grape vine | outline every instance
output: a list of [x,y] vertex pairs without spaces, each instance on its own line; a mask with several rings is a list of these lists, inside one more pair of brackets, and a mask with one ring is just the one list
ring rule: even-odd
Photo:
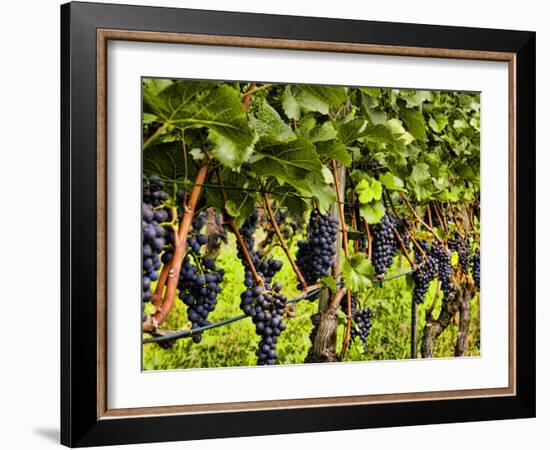
[[[320,278],[329,275],[337,250],[335,245],[337,237],[339,223],[337,219],[327,214],[323,214],[315,208],[311,213],[307,229],[307,239],[298,242],[298,251],[296,257],[297,264],[305,278],[307,284],[313,284]],[[304,287],[299,284],[297,288],[301,289]]]
[[[204,341],[204,333],[231,333],[218,328],[230,326],[235,310],[244,319],[224,343],[241,347],[226,351],[242,361],[246,352],[259,366],[299,362],[295,354],[307,351],[307,362],[384,358],[386,353],[416,357],[416,347],[426,356],[433,355],[435,338],[454,323],[448,318],[458,311],[463,345],[479,342],[479,321],[469,330],[469,303],[477,302],[475,312],[479,312],[480,270],[480,97],[479,93],[379,88],[156,79],[143,79],[142,291],[143,331],[146,342],[170,342],[166,336],[177,333],[197,345],[166,347],[165,352],[185,351],[182,361],[204,361],[210,349],[217,359],[222,352],[211,339]],[[410,323],[410,348],[390,351],[391,334],[405,322]],[[295,330],[306,331],[312,348],[303,350]],[[464,341],[464,329],[477,335]],[[311,300],[299,304],[288,297]]]

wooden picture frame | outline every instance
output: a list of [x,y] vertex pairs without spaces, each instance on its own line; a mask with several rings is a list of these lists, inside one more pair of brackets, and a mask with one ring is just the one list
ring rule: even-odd
[[[61,143],[62,202],[61,257],[62,264],[61,365],[61,442],[68,446],[83,446],[321,431],[422,424],[535,417],[535,33],[530,32],[252,14],[85,3],[76,2],[61,6]],[[107,256],[106,199],[106,45],[109,40],[156,42],[370,54],[505,61],[509,68],[509,248],[510,260],[509,308],[509,387],[492,389],[268,401],[126,409],[109,409],[107,404],[106,347],[106,260]]]

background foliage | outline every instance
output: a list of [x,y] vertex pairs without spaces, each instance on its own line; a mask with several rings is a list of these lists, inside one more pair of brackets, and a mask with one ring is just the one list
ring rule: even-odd
[[[479,206],[480,96],[476,93],[323,86],[146,79],[143,84],[144,176],[159,175],[165,179],[173,198],[182,185],[191,189],[199,166],[208,161],[210,171],[204,186],[200,209],[212,207],[239,225],[263,202],[257,192],[266,191],[276,208],[289,211],[292,220],[303,224],[312,209],[329,210],[336,202],[332,160],[345,169],[345,200],[357,206],[361,218],[373,226],[389,211],[391,201],[399,214],[415,222],[414,233],[418,240],[433,241],[435,235],[445,242],[458,231],[472,237],[471,250],[479,249],[479,219],[469,212]],[[344,360],[402,359],[410,356],[410,313],[412,281],[410,276],[380,283],[368,267],[366,271],[349,270],[344,279],[358,295],[361,304],[370,307],[376,314],[366,350],[356,340]],[[206,332],[200,345],[193,344],[190,339],[180,339],[167,348],[152,344],[144,344],[143,361],[144,369],[161,369],[247,365],[255,364],[257,337],[249,319]],[[223,245],[216,263],[227,271],[216,310],[208,317],[213,322],[240,314],[239,304],[244,270],[236,255],[236,245],[231,234],[229,242]],[[288,327],[278,342],[279,363],[303,363],[310,345],[311,317],[317,310],[317,304],[303,301],[297,305],[295,317],[287,320]],[[417,221],[402,201],[404,194],[419,216],[425,217],[427,206],[434,202],[444,205],[449,214],[457,214],[445,225],[433,226],[432,234]],[[281,249],[275,246],[272,254],[284,262],[283,270],[274,278],[283,284],[283,290],[290,299],[297,295],[296,278]],[[436,356],[453,356],[458,323],[456,318],[436,342]],[[472,321],[469,331],[469,355],[479,355],[479,299],[477,294],[472,302]],[[174,329],[187,328],[186,307],[177,300],[164,326]],[[347,223],[352,254],[358,253],[356,244],[366,232],[357,224]],[[410,271],[410,264],[399,254],[387,275]],[[215,170],[222,171],[225,185],[241,188],[227,191],[226,202],[214,178]],[[297,241],[305,235],[302,227],[289,241],[294,255]],[[419,330],[423,330],[426,305],[419,305]],[[341,343],[346,319],[340,311],[339,338]],[[432,281],[427,298],[434,298],[437,281]],[[435,316],[443,303],[441,294],[435,309]]]

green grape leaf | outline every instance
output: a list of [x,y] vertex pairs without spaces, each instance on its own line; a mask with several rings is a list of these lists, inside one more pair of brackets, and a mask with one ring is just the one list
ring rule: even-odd
[[451,255],[451,265],[456,267],[458,265],[459,261],[459,256],[457,252],[453,251]]
[[384,215],[386,210],[383,203],[379,200],[380,201],[374,201],[370,203],[366,204],[361,204],[359,208],[360,214],[363,218],[367,220],[369,224],[376,224],[381,220]]
[[323,212],[328,210],[333,205],[336,200],[336,197],[333,186],[328,185],[323,182],[322,178],[312,173],[309,173],[306,178],[299,183],[297,183],[297,187],[303,195],[310,195],[318,200],[320,210]]
[[169,80],[168,81],[155,79],[145,79],[143,85],[142,91],[145,108],[150,108],[149,112],[154,112],[162,122],[169,123],[172,116],[180,110],[183,106],[198,102],[213,89],[215,85],[207,82],[182,80],[175,83]]
[[375,105],[378,101],[367,95],[363,94],[361,96],[361,106],[363,113],[373,125],[384,125],[387,119],[387,113],[383,110],[375,109]]
[[362,136],[362,132],[365,130],[367,122],[363,119],[357,118],[338,125],[338,139],[344,144],[350,144]]
[[381,183],[373,178],[369,177],[365,177],[356,185],[355,189],[359,202],[362,204],[370,203],[373,200],[380,200],[382,196],[383,188]]
[[344,258],[342,265],[342,278],[345,284],[345,286],[353,292],[366,292],[372,285],[372,278],[374,275],[374,271],[370,262],[363,253],[356,253]]
[[247,147],[240,147],[236,142],[213,130],[210,130],[209,139],[212,145],[212,156],[225,166],[231,168],[236,168],[248,160],[252,153],[254,147],[251,145]]
[[440,133],[444,130],[448,123],[448,119],[444,114],[436,112],[434,112],[434,113],[430,118],[428,122],[429,125],[432,130],[436,133]]
[[284,90],[282,97],[282,104],[283,110],[286,115],[289,119],[299,120],[301,117],[301,110],[300,106],[298,102],[292,93],[290,85],[287,85]]
[[333,159],[345,166],[350,166],[352,162],[352,159],[347,150],[345,146],[340,142],[336,140],[332,140],[328,141],[322,141],[315,144],[317,152],[321,158]]
[[332,172],[328,167],[324,166],[322,168],[322,172],[323,178],[326,184],[334,184],[334,177]]
[[443,228],[439,227],[434,227],[433,229],[437,236],[443,241],[447,240],[447,236],[445,231]]
[[301,182],[310,172],[322,177],[322,165],[314,145],[307,139],[301,138],[288,143],[268,145],[258,150],[253,161],[253,166],[257,175],[262,177],[271,176],[277,178],[279,181],[294,185]]
[[292,128],[283,121],[277,111],[266,102],[264,101],[257,110],[254,116],[250,119],[253,127],[262,140],[269,142],[286,142],[297,138],[292,130]]
[[282,206],[288,208],[290,214],[294,217],[302,217],[308,209],[308,205],[306,201],[300,197],[294,194],[290,194],[285,196],[283,201],[281,203]]
[[158,120],[158,117],[154,114],[144,112],[142,116],[142,122],[145,126],[146,125],[150,124]]
[[253,169],[259,177],[274,177],[282,184],[286,183],[298,190],[300,194],[317,198],[322,209],[326,210],[335,200],[334,188],[325,183],[322,171],[323,167],[314,145],[309,140],[301,138],[287,143],[267,146],[258,151],[251,160]]
[[468,123],[465,120],[461,119],[457,119],[453,121],[453,128],[459,132],[463,132],[470,127]]
[[153,144],[147,151],[143,153],[143,174],[147,176],[155,174],[172,180],[183,178],[185,171],[184,161],[181,157],[181,144],[177,145],[174,141],[170,143],[161,143]]
[[402,105],[400,107],[400,116],[403,120],[408,132],[416,139],[423,142],[427,141],[426,128],[426,124],[422,113],[414,109],[408,108]]
[[236,217],[238,214],[239,209],[235,202],[231,200],[228,200],[225,204],[225,210],[230,217]]
[[332,140],[337,137],[338,134],[332,122],[328,121],[320,126],[312,129],[309,137],[313,143]]
[[419,106],[425,102],[433,102],[433,94],[431,91],[427,91],[419,90],[421,91],[409,90],[399,90],[399,97],[406,102],[406,106],[409,108],[414,108]]
[[368,124],[363,132],[361,137],[361,141],[373,143],[378,144],[388,144],[394,141],[390,128],[383,125],[376,125]]
[[182,129],[207,127],[209,131],[209,140],[212,147],[212,155],[226,166],[234,168],[245,162],[252,153],[253,145],[257,139],[257,135],[250,126],[247,115],[241,102],[240,93],[235,89],[226,85],[216,85],[212,83],[181,80],[170,85],[156,94],[144,88],[143,93],[145,102],[163,123]]
[[411,172],[410,179],[414,181],[414,182],[418,184],[428,180],[430,180],[431,176],[429,170],[429,166],[425,163],[421,162],[414,165]]
[[314,116],[310,114],[303,116],[300,120],[296,122],[297,127],[295,131],[296,136],[299,137],[307,138],[311,139],[311,133],[315,130],[317,125],[316,120]]
[[480,121],[479,117],[472,117],[469,123],[471,127],[472,127],[478,132],[480,132]]
[[326,276],[321,279],[321,282],[326,286],[333,292],[335,292],[338,290],[337,283],[334,277],[330,276]]
[[226,170],[222,172],[225,186],[231,186],[244,189],[226,189],[227,202],[225,202],[220,188],[210,185],[205,188],[209,204],[213,206],[219,212],[225,212],[234,218],[239,228],[252,213],[255,207],[255,194],[253,191],[260,188],[256,183],[251,183],[251,177],[245,173]]
[[397,140],[406,145],[410,144],[415,139],[413,135],[405,130],[403,126],[401,121],[397,119],[389,119],[386,124],[391,134],[396,136]]
[[174,82],[170,79],[156,78],[144,78],[143,81],[143,89],[150,93],[152,95],[157,95],[163,90],[170,86]]
[[362,87],[364,88],[359,88],[360,91],[365,94],[371,97],[378,98],[380,98],[382,94],[382,92],[381,88],[374,88]]
[[[335,108],[341,106],[347,99],[347,95],[346,88],[340,87],[309,85],[295,85],[293,89],[292,95],[299,106],[302,112],[318,112],[322,114],[328,114],[330,108]],[[283,106],[285,100],[283,97]],[[285,113],[288,115],[285,107]]]
[[390,190],[405,191],[404,186],[404,182],[398,177],[394,175],[390,172],[387,172],[379,176],[379,180],[383,186]]

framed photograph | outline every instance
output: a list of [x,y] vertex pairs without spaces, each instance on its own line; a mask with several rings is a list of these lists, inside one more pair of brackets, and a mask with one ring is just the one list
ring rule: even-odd
[[535,33],[530,32],[71,2],[61,7],[62,110],[62,380],[61,443],[71,447],[535,417]]

